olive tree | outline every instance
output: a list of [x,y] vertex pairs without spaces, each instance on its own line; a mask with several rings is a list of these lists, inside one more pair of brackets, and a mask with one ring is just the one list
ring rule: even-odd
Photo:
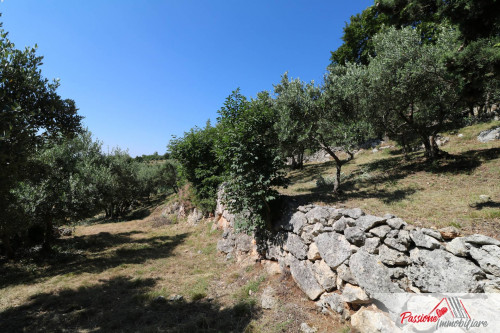
[[374,37],[374,45],[377,56],[372,59],[367,67],[368,78],[365,93],[370,113],[368,118],[377,120],[373,123],[383,124],[389,132],[404,130],[402,135],[417,136],[425,147],[425,154],[430,160],[439,157],[440,152],[435,142],[435,137],[437,133],[457,123],[461,118],[461,112],[462,108],[460,94],[463,84],[462,78],[448,70],[446,59],[459,48],[456,31],[449,28],[443,28],[437,35],[436,43],[422,44],[420,34],[410,26],[399,30],[392,28]]
[[14,44],[8,39],[8,33],[2,29],[0,24],[0,172],[0,237],[8,255],[13,255],[13,250],[10,244],[10,237],[21,228],[16,222],[20,220],[15,208],[12,204],[14,199],[11,192],[17,185],[31,174],[29,164],[30,157],[49,139],[54,139],[72,136],[81,129],[80,124],[81,118],[77,113],[74,101],[67,99],[63,99],[58,95],[57,90],[59,83],[55,81],[51,82],[42,75],[40,68],[42,61],[42,57],[37,55],[35,47],[28,47],[23,50],[16,49]]

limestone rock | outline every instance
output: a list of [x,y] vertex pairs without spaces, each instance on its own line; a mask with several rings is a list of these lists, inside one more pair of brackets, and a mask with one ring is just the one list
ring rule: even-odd
[[203,213],[199,210],[195,208],[188,216],[187,219],[188,224],[193,225],[195,225],[199,223],[203,218]]
[[371,297],[377,299],[377,295],[380,293],[387,293],[402,292],[404,291],[391,281],[391,273],[389,269],[379,261],[378,257],[367,252],[362,249],[360,249],[357,253],[353,254],[349,260],[350,270],[353,276],[358,283]]
[[299,235],[305,225],[307,225],[307,219],[305,214],[299,211],[295,213],[294,213],[291,218],[289,222],[290,226],[291,224],[291,228],[290,230]]
[[351,317],[351,324],[353,328],[356,332],[363,333],[396,333],[401,332],[401,329],[397,327],[394,321],[392,320],[385,314],[379,310],[373,305],[362,308]]
[[314,205],[307,205],[303,206],[300,206],[297,208],[299,212],[300,211],[304,213],[307,213],[309,211],[313,208],[314,208]]
[[380,244],[380,238],[376,237],[371,237],[373,238],[368,238],[365,240],[365,244],[363,245],[363,249],[372,254],[376,254],[379,252],[378,249],[378,248]]
[[322,258],[320,254],[317,246],[316,243],[312,242],[309,246],[309,249],[307,254],[307,258],[312,261],[315,261]]
[[424,292],[463,293],[481,292],[479,280],[484,278],[484,273],[475,265],[471,262],[465,259],[457,257],[447,251],[439,249],[430,250],[424,249],[416,248],[410,251],[410,257],[413,264],[407,268],[407,275],[414,285]]
[[263,309],[271,309],[275,308],[277,304],[277,300],[275,298],[275,289],[269,286],[265,288],[261,296],[261,305]]
[[343,301],[347,303],[354,304],[365,304],[370,302],[371,301],[367,294],[360,287],[351,285],[352,284],[347,283],[344,287],[344,288],[341,295]]
[[389,248],[389,247],[385,245],[381,245],[379,248],[379,256],[381,261],[386,264],[391,266],[406,265],[410,264],[411,262],[410,258],[401,252]]
[[317,331],[318,330],[314,327],[309,326],[307,323],[301,323],[300,328],[300,332],[303,333],[316,333]]
[[369,230],[370,233],[378,237],[383,238],[391,231],[391,227],[387,225],[381,225],[383,226],[376,227]]
[[363,230],[357,227],[347,227],[344,231],[344,235],[347,240],[348,241],[352,244],[359,246],[363,246],[365,239],[366,238]]
[[322,224],[326,225],[330,217],[330,212],[328,208],[324,207],[316,206],[308,212],[305,215],[307,219],[309,224],[314,224],[318,222],[322,223]]
[[[397,238],[399,234],[399,230],[394,229],[392,230],[388,233],[387,233],[386,237],[389,238]],[[404,231],[406,230],[401,230]]]
[[235,242],[234,238],[228,238],[224,239],[220,239],[217,244],[217,249],[219,252],[228,253],[232,252],[235,246]]
[[314,275],[312,268],[312,263],[309,261],[305,261],[293,260],[290,264],[290,269],[292,277],[302,291],[312,300],[317,299],[324,291],[323,287],[318,283]]
[[460,232],[458,228],[451,226],[447,226],[449,227],[445,227],[438,230],[444,240],[450,240],[460,236]]
[[480,245],[493,245],[500,246],[500,241],[497,240],[493,238],[478,234],[475,234],[470,236],[464,237],[464,241],[468,243]]
[[251,251],[253,243],[253,238],[245,233],[241,233],[236,236],[235,244],[237,250],[243,252],[247,252]]
[[391,219],[387,219],[386,223],[392,228],[398,230],[408,224],[405,222],[400,218],[389,218]]
[[324,225],[318,222],[319,223],[314,224],[313,228],[311,232],[313,236],[316,236],[323,232],[325,227],[324,226]]
[[332,294],[325,294],[321,296],[322,303],[327,305],[335,312],[341,314],[343,313],[346,307],[344,302],[340,294],[330,293]]
[[336,280],[337,276],[325,262],[324,260],[317,260],[312,266],[313,271],[315,275],[316,279],[319,283],[326,291],[330,291],[336,288]]
[[333,269],[337,268],[341,264],[347,259],[351,256],[351,248],[349,243],[344,236],[335,232],[330,232],[328,233],[323,233],[316,237],[315,241],[321,256],[329,266]]
[[351,272],[351,271],[348,265],[342,264],[337,269],[337,274],[340,279],[344,281],[354,285],[358,285],[358,283]]
[[478,262],[481,268],[487,273],[489,273],[497,277],[500,277],[500,247],[493,245],[486,245],[480,248],[470,247],[470,254],[473,259]]
[[496,278],[498,279],[489,279],[485,281],[484,286],[484,292],[487,293],[500,293],[500,279]]
[[390,269],[391,273],[391,276],[395,278],[396,279],[400,279],[404,277],[405,275],[405,270],[401,267],[395,267]]
[[366,214],[359,208],[355,208],[351,209],[338,209],[339,213],[345,216],[355,219],[357,219]]
[[393,233],[391,231],[384,240],[384,243],[392,248],[393,248],[399,251],[404,252],[408,250],[410,243],[410,235],[408,231],[406,230],[399,230],[395,235],[395,237],[389,237],[389,234]]
[[462,237],[460,237],[454,239],[446,244],[445,249],[449,252],[457,256],[466,257],[469,253],[470,248],[471,246],[467,243],[464,241]]
[[308,225],[304,227],[302,232],[300,236],[306,244],[310,244],[313,241],[314,237],[312,233],[312,231],[314,227],[313,225]]
[[336,221],[333,225],[333,229],[338,232],[342,232],[344,231],[346,227],[355,225],[355,220],[351,218],[342,217]]
[[268,242],[265,254],[265,256],[267,259],[276,260],[284,256],[284,252],[280,245],[274,244],[270,242]]
[[443,237],[442,237],[440,232],[436,230],[427,228],[422,228],[421,230],[424,234],[434,238],[439,241],[443,241]]
[[500,138],[500,127],[497,128],[483,131],[482,130],[479,134],[477,138],[480,142],[484,143],[495,140],[499,140]]
[[384,218],[371,215],[364,215],[357,219],[357,226],[363,230],[364,231],[368,230],[376,226],[384,224],[387,221]]
[[292,233],[288,233],[288,237],[285,244],[284,248],[298,259],[305,259],[307,258],[307,254],[308,248],[307,246],[300,237]]
[[410,237],[417,247],[421,247],[429,249],[436,249],[441,248],[441,245],[436,239],[424,234],[421,230],[412,230],[410,233]]

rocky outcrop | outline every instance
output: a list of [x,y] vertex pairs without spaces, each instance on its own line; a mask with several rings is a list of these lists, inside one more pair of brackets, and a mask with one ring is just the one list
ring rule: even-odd
[[[263,260],[277,262],[282,271],[289,267],[291,275],[300,289],[324,311],[340,312],[345,320],[354,306],[362,309],[352,316],[352,325],[363,332],[394,332],[394,321],[376,307],[364,307],[369,303],[375,304],[392,314],[402,305],[394,300],[394,294],[439,292],[456,293],[500,292],[500,241],[481,235],[461,237],[458,231],[452,228],[435,229],[417,228],[390,214],[380,217],[366,214],[359,208],[349,209],[309,205],[298,207],[298,211],[289,213],[287,218],[276,225],[276,236],[266,241],[265,249],[261,254]],[[237,236],[225,233],[218,247],[220,251],[227,253],[236,249],[248,249],[239,245]],[[370,321],[376,326],[366,326]]]
[[492,129],[489,130],[481,131],[477,138],[480,142],[484,143],[495,140],[499,140],[500,138],[500,127]]

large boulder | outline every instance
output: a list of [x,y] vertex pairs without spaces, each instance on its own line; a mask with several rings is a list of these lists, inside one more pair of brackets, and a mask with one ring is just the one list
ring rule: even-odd
[[284,248],[294,256],[299,259],[306,259],[307,255],[308,247],[300,237],[292,233],[288,233],[288,235]]
[[357,227],[347,227],[344,231],[344,235],[347,240],[348,241],[352,244],[356,245],[357,246],[362,246],[364,243],[366,237],[365,236],[364,232],[361,228]]
[[351,209],[339,209],[338,212],[343,215],[354,219],[357,219],[366,214],[359,208],[355,208]]
[[478,234],[473,235],[462,238],[465,242],[477,245],[493,245],[500,246],[500,241],[490,237]]
[[388,265],[394,266],[399,265],[407,265],[411,263],[411,261],[409,257],[401,252],[396,250],[392,249],[385,245],[381,245],[379,248],[379,254],[380,260],[384,263]]
[[373,305],[362,308],[351,317],[351,324],[355,332],[364,333],[396,333],[401,332],[401,329],[397,327],[394,321],[388,316]]
[[318,222],[326,225],[330,217],[330,211],[328,208],[324,207],[317,206],[312,209],[308,212],[307,212],[305,216],[307,217],[308,223],[313,224],[318,223]]
[[411,230],[410,232],[410,236],[413,241],[417,247],[421,247],[431,249],[437,249],[442,247],[440,243],[434,238],[430,236],[425,234],[422,230]]
[[457,256],[465,257],[469,255],[469,251],[471,247],[470,244],[466,243],[463,238],[464,237],[458,237],[447,243],[446,244],[445,249],[449,252]]
[[500,138],[500,127],[498,127],[496,128],[487,130],[480,132],[477,138],[480,142],[484,143],[495,140],[499,140]]
[[294,233],[299,234],[307,223],[307,219],[305,214],[299,211],[295,213],[294,213],[289,221],[290,229],[286,229],[288,230],[292,230]]
[[413,264],[407,268],[407,275],[414,285],[424,292],[466,293],[481,292],[481,284],[479,281],[485,277],[481,269],[468,260],[457,257],[447,251],[439,249],[429,250],[416,248],[410,251],[410,257]]
[[384,224],[387,220],[385,218],[371,215],[364,215],[357,219],[357,226],[363,230],[364,231],[366,231],[376,226]]
[[370,303],[370,299],[363,289],[357,286],[352,285],[348,283],[343,287],[342,294],[341,296],[343,301],[350,304],[363,304]]
[[297,260],[291,260],[290,265],[290,269],[292,277],[302,291],[312,300],[316,300],[324,291],[323,287],[319,284],[314,276],[314,273],[312,267],[313,264],[307,260],[303,261]]
[[235,238],[231,236],[227,238],[220,239],[217,244],[217,250],[224,253],[229,253],[233,251],[235,247]]
[[471,257],[476,261],[485,272],[493,275],[500,278],[500,247],[493,245],[485,245],[480,248],[470,247],[470,253]]
[[381,262],[377,256],[368,253],[362,247],[360,250],[353,254],[349,260],[350,271],[357,282],[372,298],[376,298],[376,295],[380,293],[389,293],[402,292],[404,291],[391,281],[391,271]]
[[336,286],[336,281],[337,277],[336,273],[332,271],[330,267],[322,260],[317,260],[312,266],[313,271],[315,275],[316,279],[319,283],[324,289],[324,290],[329,291],[333,290]]
[[335,232],[328,232],[319,235],[315,238],[315,242],[318,248],[320,255],[331,268],[335,269],[351,256],[351,248],[350,244],[343,235],[339,234]]

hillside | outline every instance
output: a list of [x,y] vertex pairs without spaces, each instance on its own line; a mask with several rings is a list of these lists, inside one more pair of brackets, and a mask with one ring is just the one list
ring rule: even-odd
[[[449,142],[440,148],[450,154],[448,158],[430,163],[425,161],[422,152],[411,153],[407,161],[399,149],[391,142],[383,142],[374,153],[372,149],[359,151],[353,161],[343,167],[343,193],[337,197],[331,195],[331,187],[328,182],[335,173],[334,161],[306,164],[303,170],[290,171],[291,185],[280,191],[300,203],[313,203],[362,208],[369,213],[381,215],[392,213],[417,226],[440,228],[451,225],[460,229],[465,234],[480,233],[500,239],[500,140],[481,143],[477,140],[477,136],[481,131],[500,126],[500,121],[496,121],[465,127],[453,133],[444,133],[442,137],[449,137]],[[320,176],[326,180],[326,184],[317,182]],[[483,201],[480,195],[486,195],[491,199]]]
[[[63,328],[78,332],[111,331],[147,331],[184,332],[188,331],[283,332],[297,331],[304,321],[324,332],[349,331],[338,315],[327,320],[296,286],[289,274],[268,275],[265,266],[257,262],[218,254],[215,246],[221,233],[212,229],[211,219],[206,219],[197,225],[190,225],[183,219],[173,220],[163,215],[164,205],[149,207],[145,218],[111,223],[101,223],[91,220],[76,227],[74,234],[57,240],[55,257],[27,259],[19,262],[3,263],[0,282],[0,331],[12,332],[24,330],[37,331],[57,331]],[[448,159],[429,164],[423,160],[421,152],[412,153],[407,161],[395,147],[385,149],[391,142],[382,143],[378,151],[362,150],[344,169],[344,191],[338,198],[330,194],[329,178],[336,168],[331,162],[306,164],[303,170],[289,172],[292,184],[281,192],[297,203],[333,204],[338,206],[359,207],[372,214],[392,213],[414,224],[429,227],[455,226],[465,234],[481,233],[500,238],[500,142],[480,143],[475,138],[481,130],[499,126],[500,121],[466,127],[455,133],[445,133],[451,140],[441,148],[451,154]],[[268,286],[273,288],[278,304],[273,310],[261,309],[261,297]],[[490,200],[481,202],[480,195],[488,195]],[[322,184],[317,181],[320,175],[325,179]]]
[[[329,332],[345,327],[337,320],[324,322],[323,317],[295,285],[290,276],[269,276],[261,265],[255,262],[238,262],[216,253],[216,244],[221,232],[211,230],[211,220],[206,220],[196,226],[190,226],[183,220],[179,223],[173,223],[164,217],[160,206],[143,219],[110,223],[77,226],[74,235],[57,240],[57,255],[47,259],[39,258],[3,264],[0,269],[0,332],[177,332],[274,332],[297,331],[301,323],[306,321]],[[279,296],[279,307],[271,312],[260,308],[260,295],[267,286],[273,286]]]

